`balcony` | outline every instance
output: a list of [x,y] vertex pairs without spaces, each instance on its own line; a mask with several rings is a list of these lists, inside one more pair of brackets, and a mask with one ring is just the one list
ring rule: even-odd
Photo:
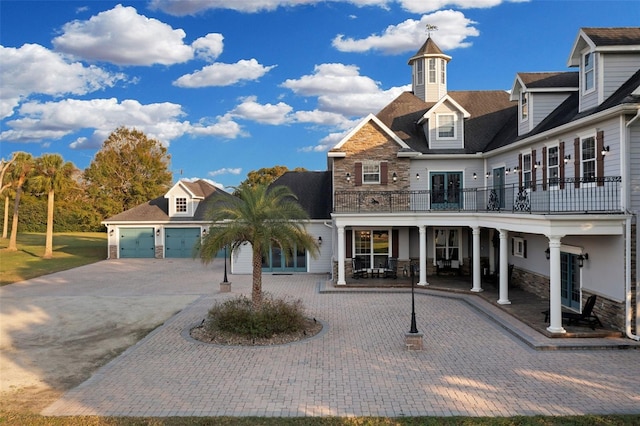
[[513,184],[496,187],[482,187],[441,190],[389,191],[335,191],[333,213],[401,213],[414,212],[418,213],[441,212],[477,212],[537,214],[569,214],[573,213],[594,214],[604,214],[623,213],[621,194],[621,184],[622,180],[620,176],[613,176],[591,179],[555,179],[545,183],[532,183],[525,187]]

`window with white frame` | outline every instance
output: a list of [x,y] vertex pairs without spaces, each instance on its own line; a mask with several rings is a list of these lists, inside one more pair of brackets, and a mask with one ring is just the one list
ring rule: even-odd
[[187,199],[183,197],[179,197],[175,199],[175,211],[178,213],[186,213],[187,211]]
[[429,58],[428,61],[428,82],[431,83],[436,83],[436,62],[435,58]]
[[583,77],[584,91],[586,92],[594,89],[595,81],[594,61],[594,57],[592,52],[587,52],[583,57]]
[[532,167],[531,154],[524,154],[522,157],[522,176],[524,188],[530,188],[532,181]]
[[525,241],[523,238],[519,237],[515,237],[512,239],[513,249],[513,255],[516,257],[524,258],[525,256]]
[[363,175],[362,178],[362,182],[366,184],[375,184],[380,183],[380,162],[365,162],[362,166],[362,171]]
[[595,137],[592,136],[581,139],[581,169],[583,182],[591,182],[595,181],[596,175],[596,142]]
[[446,62],[445,60],[441,60],[440,62],[441,66],[440,65],[441,71],[440,69],[441,74],[441,78],[440,83],[444,85],[445,83],[446,85]]
[[435,258],[436,262],[440,260],[447,260],[460,261],[460,246],[459,229],[454,229],[434,228]]
[[423,70],[424,64],[422,60],[417,60],[415,64],[415,70],[416,85],[420,85],[424,84],[424,72]]
[[520,105],[521,121],[523,121],[527,120],[528,116],[528,93],[523,91],[524,92],[521,92],[520,100],[521,98]]
[[547,158],[548,168],[547,172],[548,182],[550,188],[557,188],[559,181],[559,149],[558,145],[553,147],[549,147],[547,153]]
[[455,139],[455,114],[438,114],[436,117],[436,123],[437,129],[438,139]]

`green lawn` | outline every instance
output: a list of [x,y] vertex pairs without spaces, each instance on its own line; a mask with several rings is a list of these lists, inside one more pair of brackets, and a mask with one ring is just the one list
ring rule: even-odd
[[105,259],[107,255],[107,233],[54,233],[53,242],[53,259],[42,259],[45,243],[45,233],[24,233],[18,234],[17,245],[18,251],[7,251],[9,239],[0,239],[0,286],[35,277],[84,265]]

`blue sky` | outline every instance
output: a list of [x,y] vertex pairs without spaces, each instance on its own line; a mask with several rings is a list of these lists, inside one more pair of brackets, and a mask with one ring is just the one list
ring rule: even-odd
[[427,38],[426,23],[439,27],[431,36],[451,60],[448,69],[449,90],[510,90],[516,72],[566,71],[567,58],[580,27],[640,26],[640,7],[635,0],[618,1],[390,0],[277,0],[23,1],[0,1],[0,155],[6,159],[16,150],[38,154],[55,152],[84,170],[109,134],[120,125],[138,129],[168,146],[174,178],[204,178],[226,187],[239,184],[251,170],[278,165],[326,170],[326,152],[361,118],[377,111],[405,90],[410,90],[411,71],[407,61]]

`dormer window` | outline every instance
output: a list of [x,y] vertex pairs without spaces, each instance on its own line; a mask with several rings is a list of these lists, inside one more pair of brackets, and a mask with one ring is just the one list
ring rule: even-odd
[[436,120],[438,139],[455,139],[455,114],[439,114],[436,116]]
[[594,89],[595,79],[594,62],[593,53],[589,52],[584,55],[583,74],[584,93],[590,91]]
[[526,92],[521,92],[520,101],[521,122],[522,121],[526,121],[528,118],[528,93]]
[[182,197],[178,198],[176,198],[175,203],[175,209],[176,213],[186,213],[187,211],[187,199]]

